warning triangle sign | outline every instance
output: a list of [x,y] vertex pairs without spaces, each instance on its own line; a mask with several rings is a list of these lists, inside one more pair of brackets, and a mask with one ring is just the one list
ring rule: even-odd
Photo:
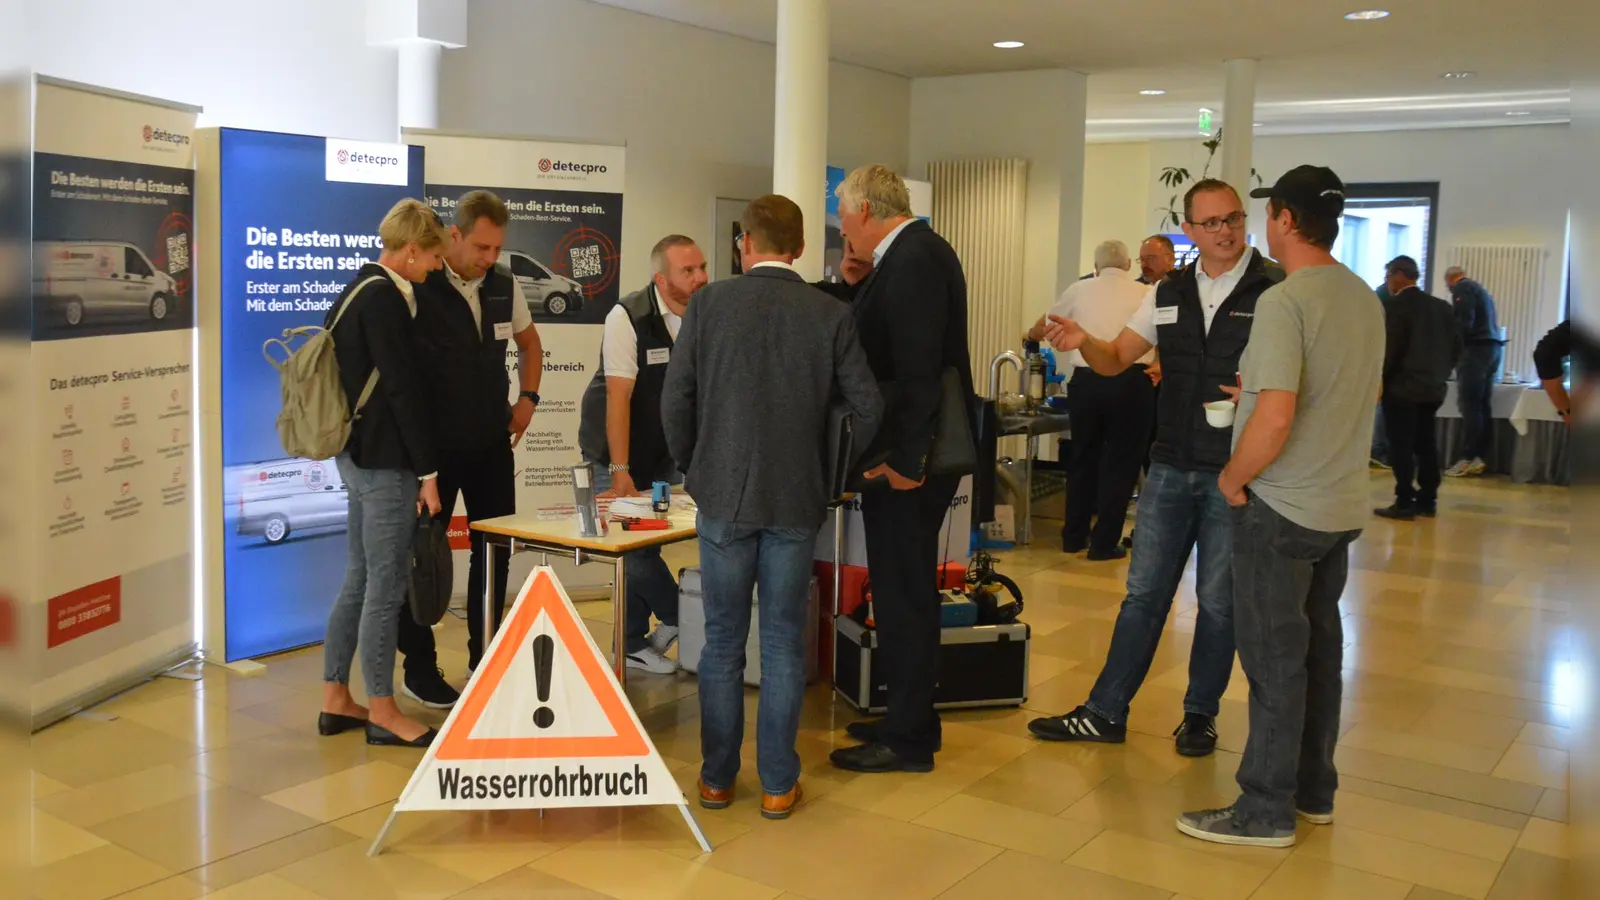
[[421,810],[544,808],[684,804],[684,796],[639,721],[604,657],[550,568],[537,568],[531,573],[511,611],[395,807],[396,811]]

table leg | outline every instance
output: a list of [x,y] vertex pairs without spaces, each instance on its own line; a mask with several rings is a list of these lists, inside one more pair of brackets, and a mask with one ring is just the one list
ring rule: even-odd
[[487,539],[483,541],[484,551],[484,570],[486,574],[481,600],[482,608],[481,658],[486,658],[498,623],[494,621],[493,609],[496,557],[498,548],[495,540]]
[[1021,521],[1016,524],[1016,530],[1020,539],[1018,543],[1026,545],[1031,543],[1032,533],[1031,509],[1032,497],[1032,478],[1034,466],[1034,460],[1037,450],[1037,436],[1029,435],[1026,440],[1023,486],[1024,495],[1017,511]]
[[614,589],[613,605],[614,609],[614,639],[613,643],[614,669],[619,685],[625,688],[627,679],[626,668],[626,589],[625,556],[618,556],[615,562]]
[[842,610],[843,569],[845,537],[845,520],[848,506],[842,504],[835,508],[835,518],[832,553],[833,572],[832,597],[832,613],[825,625],[831,652],[829,682],[836,685],[838,656],[837,620]]

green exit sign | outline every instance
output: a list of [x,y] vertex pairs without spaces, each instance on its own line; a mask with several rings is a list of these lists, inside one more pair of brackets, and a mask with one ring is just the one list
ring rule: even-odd
[[1198,118],[1198,129],[1200,133],[1208,135],[1212,134],[1213,116],[1213,111],[1206,108],[1200,108]]

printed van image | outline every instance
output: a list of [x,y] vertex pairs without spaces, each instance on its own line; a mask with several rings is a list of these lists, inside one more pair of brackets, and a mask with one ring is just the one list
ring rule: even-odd
[[579,282],[557,273],[525,252],[509,250],[504,253],[506,262],[524,294],[532,314],[537,317],[542,316],[561,317],[575,314],[583,308],[584,288]]
[[143,250],[131,243],[111,241],[43,241],[36,244],[34,286],[36,309],[54,325],[72,327],[113,323],[161,323],[179,314],[180,298],[174,278],[158,270]]
[[317,461],[289,458],[234,468],[229,474],[230,510],[236,519],[235,530],[239,535],[259,537],[269,545],[281,544],[292,535],[343,530],[347,527],[348,508],[346,487],[333,460]]

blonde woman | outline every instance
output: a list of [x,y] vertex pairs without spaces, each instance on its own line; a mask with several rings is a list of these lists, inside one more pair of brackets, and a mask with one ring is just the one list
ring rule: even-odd
[[[421,201],[406,198],[389,211],[379,228],[384,252],[356,274],[328,315],[324,325],[332,330],[341,382],[351,409],[360,411],[337,465],[348,492],[349,559],[343,587],[330,613],[324,648],[324,699],[318,726],[324,736],[364,727],[368,744],[426,748],[437,732],[403,714],[393,698],[398,608],[405,602],[411,537],[421,509],[437,515],[440,505],[428,407],[416,366],[415,303],[412,286],[438,268],[451,238],[437,216]],[[347,685],[358,645],[370,711],[356,703]],[[366,390],[371,377],[377,377],[371,392]]]

